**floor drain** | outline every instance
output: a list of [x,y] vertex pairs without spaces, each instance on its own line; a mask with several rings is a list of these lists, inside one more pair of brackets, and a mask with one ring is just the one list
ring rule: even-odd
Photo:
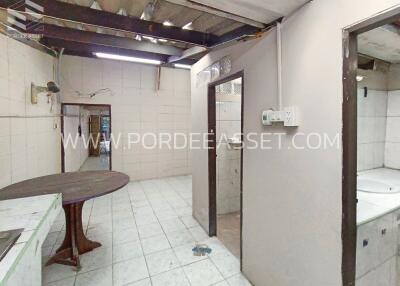
[[201,244],[197,245],[192,249],[194,256],[204,256],[211,253],[213,251],[206,245],[199,245]]

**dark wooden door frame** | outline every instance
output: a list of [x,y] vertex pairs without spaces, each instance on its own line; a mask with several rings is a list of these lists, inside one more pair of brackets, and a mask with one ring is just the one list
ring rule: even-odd
[[[109,104],[97,104],[77,103],[61,103],[61,134],[63,138],[64,136],[64,107],[67,106],[84,106],[100,107],[104,107],[108,108],[110,120],[110,127],[109,125],[110,136],[112,133],[112,126],[111,105]],[[62,141],[61,139],[61,170],[63,174],[65,171],[65,154],[64,145]],[[112,138],[110,138],[110,142],[109,163],[109,170],[112,170],[112,141],[111,143]]]
[[398,8],[369,19],[343,30],[343,92],[342,115],[343,120],[342,139],[343,152],[342,183],[342,280],[344,286],[354,286],[356,278],[356,254],[357,232],[357,224],[356,220],[357,212],[357,81],[356,81],[358,57],[357,36],[362,33],[372,30],[383,25],[391,23],[400,18],[400,8]]
[[[217,184],[216,175],[216,98],[216,86],[217,86],[230,81],[241,78],[242,79],[241,92],[241,140],[243,143],[244,101],[244,71],[240,71],[240,72],[233,74],[222,79],[211,83],[208,86],[208,94],[207,98],[208,112],[208,174],[209,181],[208,183],[209,189],[209,236],[217,236],[217,217],[216,182]],[[243,149],[241,149],[240,172],[240,261],[242,261],[242,241],[243,219]]]

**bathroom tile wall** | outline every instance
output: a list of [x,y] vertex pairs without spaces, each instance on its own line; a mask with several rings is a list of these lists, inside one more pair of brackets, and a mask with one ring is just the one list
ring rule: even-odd
[[389,168],[400,169],[400,89],[395,91],[389,91],[388,94],[387,122],[386,136],[385,155],[385,166]]
[[[154,133],[158,136],[162,133],[180,133],[189,134],[191,127],[190,84],[190,71],[181,69],[161,68],[159,88],[157,86],[157,67],[125,62],[66,56],[62,60],[61,74],[62,97],[64,102],[73,102],[105,104],[111,104],[112,122],[112,132],[115,137],[115,144],[119,138],[119,148],[112,147],[112,165],[114,170],[122,171],[128,174],[132,180],[145,179],[187,174],[191,174],[191,159],[189,148],[182,146],[185,142],[179,139],[179,149],[171,149],[166,146],[149,150],[136,145],[129,149],[128,133],[136,133],[142,136],[147,133]],[[106,92],[96,95],[93,99],[78,97],[76,91],[84,94],[108,87],[112,92]],[[152,145],[155,141],[149,135],[145,141],[147,145]],[[135,142],[135,137],[130,138]]]
[[366,97],[365,94],[364,89],[360,88],[358,90],[358,167],[358,171],[366,170],[376,168],[383,167],[384,163],[386,128],[386,122],[387,120],[386,115],[387,111],[388,91],[380,91],[368,89]]
[[216,132],[217,140],[217,214],[225,214],[235,212],[240,210],[240,159],[241,153],[239,149],[234,149],[228,144],[227,139],[234,137],[235,135],[240,136],[241,128],[241,98],[240,93],[227,95],[217,90],[216,99],[217,99],[216,110],[216,124],[217,128]]
[[32,105],[30,99],[31,81],[38,85],[44,85],[49,81],[55,80],[53,70],[54,58],[19,42],[4,35],[0,34],[0,153],[0,188],[13,183],[30,178],[48,174],[60,172],[61,168],[60,152],[60,137],[59,118],[50,117],[59,113],[59,105],[54,103],[52,112],[45,96],[40,95],[38,104]]

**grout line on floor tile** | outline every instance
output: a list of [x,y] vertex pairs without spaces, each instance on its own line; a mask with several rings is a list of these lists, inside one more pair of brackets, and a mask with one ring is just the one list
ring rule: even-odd
[[[142,250],[144,259],[148,273],[151,286],[153,283],[150,277],[150,272],[147,261],[143,248],[142,240],[139,234],[138,227],[134,213],[134,208],[132,203],[132,199],[130,195],[128,193],[129,197],[129,200],[131,208],[132,213],[134,217],[134,220],[136,228],[138,232],[139,243],[140,243]],[[143,188],[143,186],[139,182],[140,187],[142,190],[146,198],[146,200],[148,200]],[[153,214],[154,212],[152,208]]]

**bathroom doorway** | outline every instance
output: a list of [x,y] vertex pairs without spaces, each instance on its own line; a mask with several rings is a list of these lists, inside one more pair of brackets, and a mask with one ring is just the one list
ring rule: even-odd
[[62,103],[62,115],[61,129],[63,137],[62,148],[62,171],[65,172],[103,170],[112,170],[111,129],[111,105]]
[[400,42],[400,9],[396,9],[354,25],[344,31],[343,52],[343,123],[342,140],[343,144],[342,219],[342,240],[343,244],[342,269],[343,285],[377,285],[396,286],[400,285],[399,275],[400,271],[398,258],[400,231],[399,225],[400,191],[396,194],[393,185],[400,185],[400,149],[396,147],[400,142],[396,116],[400,118],[400,109],[398,103],[400,98],[400,55],[397,50]]
[[242,207],[242,170],[243,152],[242,148],[243,130],[243,73],[239,73],[222,80],[214,83],[209,86],[208,106],[209,108],[208,121],[210,138],[209,145],[209,198],[210,202],[209,223],[210,235],[217,237],[234,256],[241,258]]

